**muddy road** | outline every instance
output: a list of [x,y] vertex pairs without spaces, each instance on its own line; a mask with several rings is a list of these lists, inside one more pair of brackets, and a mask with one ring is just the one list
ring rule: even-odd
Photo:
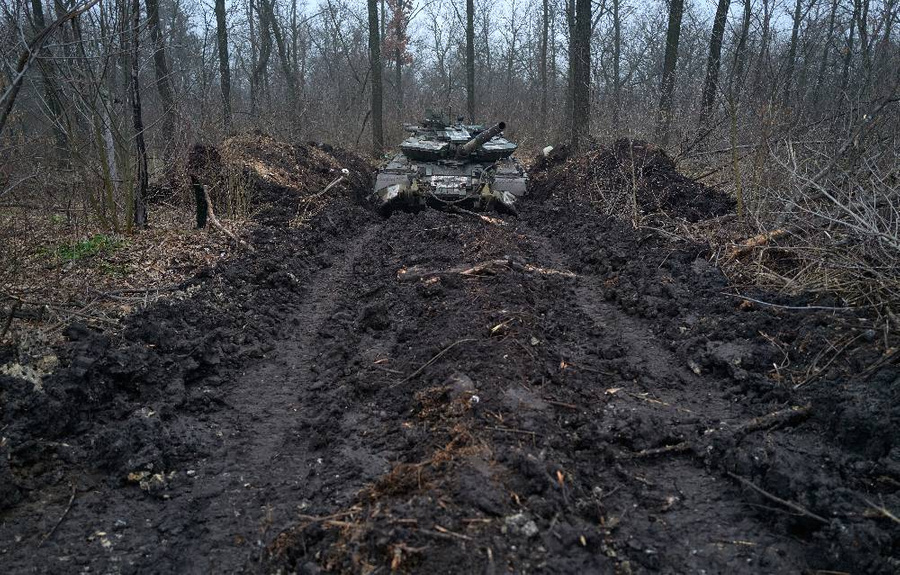
[[328,572],[515,573],[896,573],[898,562],[900,481],[898,370],[879,358],[874,344],[798,390],[778,377],[786,357],[806,363],[820,350],[810,343],[842,329],[868,338],[864,321],[832,311],[794,310],[805,302],[770,299],[790,307],[747,305],[728,295],[728,281],[707,260],[707,248],[601,216],[580,200],[524,202],[519,218],[430,211],[380,218],[354,198],[368,182],[359,174],[299,229],[287,225],[298,197],[274,186],[252,242],[257,250],[194,279],[175,297],[132,317],[124,337],[113,339],[77,325],[70,328],[64,368],[37,390],[31,384],[3,377],[0,543],[0,570],[9,573]]

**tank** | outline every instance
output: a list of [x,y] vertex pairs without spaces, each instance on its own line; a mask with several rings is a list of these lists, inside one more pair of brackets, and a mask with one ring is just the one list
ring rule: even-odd
[[527,175],[520,163],[512,155],[518,146],[501,136],[506,124],[501,122],[489,127],[465,124],[460,119],[454,124],[448,124],[434,113],[419,125],[405,125],[405,129],[410,135],[400,145],[400,152],[387,161],[378,171],[373,195],[380,210],[387,214],[396,209],[416,210],[428,206],[440,209],[460,208],[516,213],[516,200],[527,193]]

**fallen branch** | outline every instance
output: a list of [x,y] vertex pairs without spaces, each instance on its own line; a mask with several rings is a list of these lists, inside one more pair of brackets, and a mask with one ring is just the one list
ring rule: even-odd
[[728,476],[768,499],[772,501],[780,504],[794,511],[800,515],[815,520],[827,525],[830,521],[822,517],[807,510],[798,504],[780,498],[764,490],[748,480],[731,472],[727,472]]
[[467,541],[472,541],[471,537],[454,532],[439,525],[434,525],[435,530],[441,533]]
[[490,224],[498,226],[503,226],[507,225],[507,222],[501,219],[482,214],[456,206],[450,206],[448,211],[462,213],[476,217]]
[[773,429],[780,426],[801,421],[810,415],[812,408],[811,403],[804,406],[794,406],[762,416],[754,418],[742,424],[736,428],[735,434],[742,436],[757,431]]
[[884,517],[900,525],[900,518],[889,510],[883,505],[879,506],[867,499],[864,501],[874,510],[880,513]]
[[891,348],[881,357],[864,370],[861,375],[865,377],[870,375],[891,361],[897,356],[898,348]]
[[830,367],[841,355],[852,344],[864,335],[864,333],[860,333],[845,343],[841,348],[837,350],[826,364],[800,382],[794,385],[794,389],[797,389],[815,381],[826,373]]
[[201,185],[204,197],[207,204],[208,214],[208,219],[211,224],[239,245],[251,252],[255,252],[254,248],[225,228],[220,222],[216,216],[213,208],[213,204],[206,186],[205,185]]
[[400,269],[397,274],[399,281],[413,281],[428,277],[455,274],[466,276],[494,275],[505,270],[515,270],[544,275],[560,275],[566,277],[577,277],[575,273],[565,270],[539,267],[532,264],[520,262],[510,257],[485,261],[472,264],[466,264],[449,268],[445,270],[431,270],[416,266]]
[[813,305],[809,306],[792,306],[777,304],[756,299],[746,296],[725,292],[720,292],[721,295],[737,298],[762,305],[775,308],[789,310],[814,310],[837,311],[854,311],[854,310],[872,306],[845,307],[823,306],[817,306]]
[[[712,439],[724,435],[728,435],[735,440],[739,440],[749,434],[754,432],[774,429],[786,425],[796,423],[808,417],[811,412],[811,405],[795,406],[751,419],[732,429],[716,429],[705,435],[702,441],[695,442],[685,441],[676,444],[655,448],[646,449],[636,452],[619,454],[619,459],[635,459],[658,456],[673,453],[693,452],[699,457],[703,457]],[[641,398],[632,394],[627,394],[632,397]],[[649,400],[655,402],[659,400]]]
[[302,514],[298,514],[298,518],[303,521],[308,522],[302,527],[306,527],[316,523],[333,521],[353,514],[358,513],[362,510],[360,506],[355,506],[348,510],[325,516],[315,516]]
[[691,451],[693,447],[690,442],[683,442],[658,448],[645,449],[635,453],[624,455],[623,458],[628,459],[637,459],[647,457],[652,457],[669,453],[679,453]]

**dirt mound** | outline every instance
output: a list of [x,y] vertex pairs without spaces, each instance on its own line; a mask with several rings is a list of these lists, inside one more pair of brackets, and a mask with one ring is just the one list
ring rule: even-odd
[[312,142],[286,143],[260,132],[252,131],[238,134],[227,139],[218,147],[196,145],[188,156],[188,172],[193,178],[207,186],[216,205],[224,204],[226,210],[234,204],[252,205],[256,210],[255,219],[271,225],[306,218],[323,206],[321,194],[330,183],[340,180],[331,191],[332,195],[348,195],[351,200],[368,191],[374,169],[368,161],[357,155],[329,145]]
[[570,155],[566,149],[554,150],[549,157],[536,158],[531,171],[532,193],[538,200],[543,201],[556,197],[572,196],[585,199],[598,206],[601,212],[631,221],[646,216],[661,214],[694,222],[727,214],[734,209],[735,202],[722,192],[708,187],[678,172],[674,161],[662,150],[646,142],[620,138],[610,146],[600,146],[580,154]]
[[[0,374],[0,426],[4,430],[0,452],[0,478],[16,475],[0,492],[0,509],[11,507],[22,500],[21,484],[31,489],[58,480],[58,472],[38,463],[48,457],[109,472],[112,484],[124,483],[129,475],[169,469],[175,459],[196,448],[191,432],[170,432],[159,420],[182,408],[201,413],[219,405],[224,372],[264,357],[273,347],[271,340],[285,332],[284,317],[291,314],[306,279],[328,261],[330,251],[343,249],[336,233],[355,226],[371,215],[355,201],[359,185],[368,186],[371,169],[366,161],[345,151],[331,149],[331,154],[312,144],[285,145],[255,133],[230,139],[220,148],[195,147],[190,166],[210,186],[222,186],[240,175],[253,201],[257,224],[250,238],[259,255],[250,254],[221,262],[176,287],[170,298],[128,317],[121,334],[110,334],[76,323],[65,331],[69,344],[59,351],[62,368],[38,384]],[[304,209],[308,224],[327,206],[329,215],[323,225],[290,226]],[[321,196],[322,188],[342,175],[344,180]],[[72,444],[51,441],[67,437]],[[315,196],[315,205],[304,200]]]

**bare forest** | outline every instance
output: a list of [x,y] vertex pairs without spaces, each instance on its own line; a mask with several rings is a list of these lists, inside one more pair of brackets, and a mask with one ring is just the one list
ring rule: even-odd
[[[533,573],[898,573],[900,563],[900,0],[156,0],[0,0],[0,572]],[[435,197],[455,171],[468,169],[470,204]],[[515,195],[499,190],[501,157],[469,169],[489,146],[504,147]],[[442,156],[427,157],[430,124],[447,131]],[[408,182],[389,187],[383,177],[412,162]],[[422,203],[384,210],[383,198]]]

